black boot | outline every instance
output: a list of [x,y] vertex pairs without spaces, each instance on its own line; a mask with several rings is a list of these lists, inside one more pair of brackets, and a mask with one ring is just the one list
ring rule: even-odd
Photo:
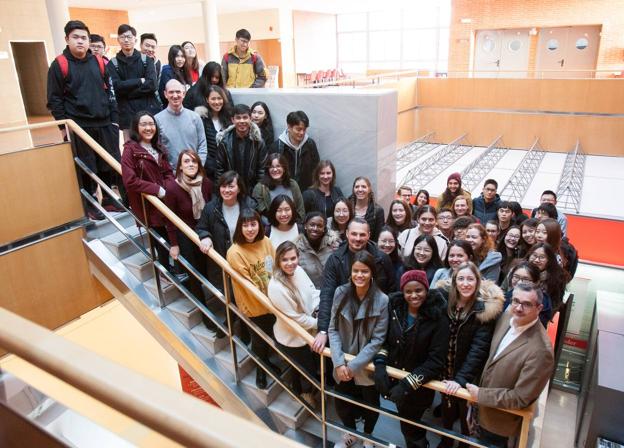
[[256,376],[256,385],[258,389],[266,389],[267,387],[267,382],[266,373],[259,367],[257,367]]

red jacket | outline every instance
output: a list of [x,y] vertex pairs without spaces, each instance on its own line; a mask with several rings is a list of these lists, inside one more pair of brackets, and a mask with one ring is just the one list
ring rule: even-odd
[[[166,184],[174,179],[172,169],[169,163],[166,151],[161,147],[156,148],[160,155],[158,163],[152,155],[137,142],[129,139],[124,145],[124,149],[121,159],[123,183],[127,191],[129,205],[135,214],[141,221],[145,222],[141,197],[141,193],[157,196],[160,188],[166,189]],[[166,220],[164,216],[147,201],[145,203],[150,226],[165,226]]]
[[[189,193],[182,188],[174,179],[165,186],[167,193],[165,197],[165,203],[174,213],[190,227],[194,230],[198,221],[194,218],[192,208],[192,201]],[[212,196],[213,184],[207,177],[203,177],[202,194],[207,205],[210,201]],[[178,245],[177,228],[167,220],[166,226],[171,245]]]

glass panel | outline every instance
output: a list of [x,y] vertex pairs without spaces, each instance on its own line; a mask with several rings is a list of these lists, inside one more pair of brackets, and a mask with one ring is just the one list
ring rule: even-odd
[[398,71],[401,69],[399,60],[395,61],[371,61],[369,64],[369,69],[374,70],[380,70],[380,69],[392,71]]
[[425,28],[438,27],[438,19],[439,11],[438,2],[432,1],[428,1],[426,2],[418,2],[418,7],[416,8],[412,7],[403,11],[404,29]]
[[363,62],[359,63],[352,63],[346,62],[348,63],[341,63],[340,65],[344,73],[347,74],[365,75],[367,67],[366,68],[366,63]]
[[439,12],[439,25],[442,27],[449,27],[451,19],[451,0],[439,0],[440,11]]
[[554,51],[554,50],[558,49],[559,45],[559,43],[557,39],[551,39],[547,42],[547,46],[548,50]]
[[[442,60],[447,60],[449,56],[449,28],[443,28],[439,30],[439,39],[438,58]],[[444,63],[447,64],[447,62]]]
[[355,13],[351,14],[337,14],[337,32],[354,31],[362,31],[366,30],[367,22],[366,13]]
[[369,57],[370,61],[391,61],[389,60],[399,61],[401,56],[400,53],[400,31],[378,31],[369,33],[370,39],[369,43],[370,47]]
[[581,38],[579,38],[576,42],[576,48],[579,50],[583,50],[587,48],[589,43],[587,38],[583,37]]
[[516,39],[516,40],[511,41],[508,46],[510,51],[515,52],[519,51],[522,46],[522,42],[521,41]]
[[397,9],[391,9],[383,11],[374,11],[369,13],[369,30],[389,30],[400,29],[401,25],[401,10]]
[[490,53],[495,49],[496,45],[495,41],[493,40],[491,36],[485,36],[483,41],[482,48],[484,52],[489,53]]
[[366,33],[363,32],[359,33],[338,33],[338,52],[340,61],[366,61],[367,54],[366,53]]
[[404,43],[403,50],[403,59],[408,60],[420,60],[424,59],[433,60],[437,59],[437,51],[438,29],[430,29],[428,30],[406,30],[403,34]]

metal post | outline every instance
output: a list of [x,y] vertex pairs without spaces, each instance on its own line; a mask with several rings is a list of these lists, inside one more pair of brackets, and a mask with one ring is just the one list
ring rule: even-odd
[[325,385],[325,358],[322,353],[320,356],[320,381],[321,415],[321,420],[323,448],[327,448],[327,436],[326,413],[326,408]]
[[[226,301],[226,318],[228,330],[228,334],[231,352],[233,361],[235,381],[236,383],[240,382],[237,359],[236,345],[233,339],[234,334],[230,309],[231,303],[230,279],[227,273],[223,270],[223,280],[224,294]],[[245,324],[241,322],[241,326]]]
[[[146,234],[148,242],[150,249],[150,253],[152,260],[152,270],[153,268],[155,282],[158,294],[159,303],[162,309],[165,307],[164,295],[162,291],[162,287],[161,283],[160,272],[154,263],[157,259],[156,249],[152,241],[152,238],[149,231],[149,222],[145,200],[144,196],[145,195],[141,194],[141,198],[143,213],[146,229]],[[140,236],[140,225],[138,225],[139,231]]]

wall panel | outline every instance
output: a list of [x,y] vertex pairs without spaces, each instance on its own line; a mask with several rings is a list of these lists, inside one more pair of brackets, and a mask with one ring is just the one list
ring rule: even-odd
[[82,244],[83,230],[77,229],[72,231],[10,253],[0,256],[0,306],[5,308],[50,329],[54,329],[76,318],[107,301],[109,297],[97,295]]
[[0,155],[0,210],[8,211],[0,221],[0,245],[80,218],[84,215],[81,202],[71,149],[68,142],[51,146]]

